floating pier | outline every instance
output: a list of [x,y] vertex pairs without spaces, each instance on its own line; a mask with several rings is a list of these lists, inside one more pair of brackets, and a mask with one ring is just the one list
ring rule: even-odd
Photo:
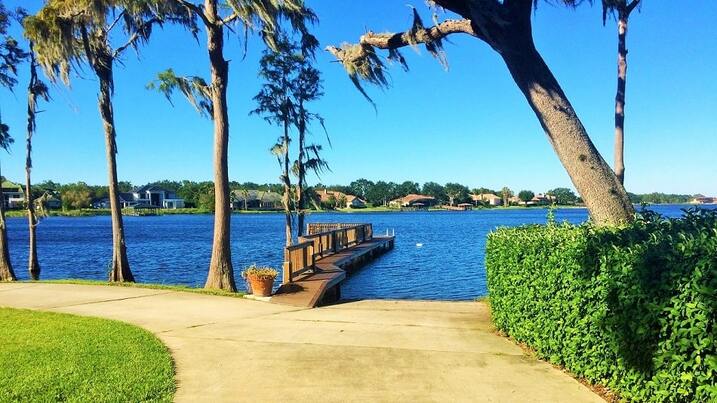
[[374,236],[372,224],[321,224],[308,224],[308,235],[299,238],[299,243],[285,248],[285,261],[283,267],[283,283],[271,299],[273,303],[305,307],[314,307],[338,301],[340,297],[340,285],[349,273],[394,247],[395,236]]

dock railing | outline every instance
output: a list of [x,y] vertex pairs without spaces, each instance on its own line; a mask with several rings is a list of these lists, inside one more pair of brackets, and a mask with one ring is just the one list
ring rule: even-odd
[[294,277],[313,269],[316,259],[339,252],[350,247],[360,244],[373,238],[372,224],[308,224],[308,235],[299,238],[298,243],[285,248],[283,272],[283,280],[284,284],[292,282]]

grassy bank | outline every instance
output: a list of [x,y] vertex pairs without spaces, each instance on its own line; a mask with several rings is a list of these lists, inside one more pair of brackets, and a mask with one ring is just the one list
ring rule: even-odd
[[76,279],[64,279],[60,280],[42,280],[37,282],[41,283],[60,284],[87,285],[98,286],[96,285],[119,287],[129,287],[151,289],[174,291],[189,292],[208,295],[236,297],[243,297],[245,294],[241,292],[232,292],[220,290],[207,289],[191,287],[179,285],[152,284],[150,283],[113,283],[104,281]]
[[171,402],[175,389],[173,362],[165,346],[149,332],[125,323],[103,319],[82,317],[64,314],[0,308],[0,363],[0,401],[150,401]]

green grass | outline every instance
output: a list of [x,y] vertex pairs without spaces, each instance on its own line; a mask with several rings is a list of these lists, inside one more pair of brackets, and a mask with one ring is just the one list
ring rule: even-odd
[[48,402],[52,401],[89,402],[129,402],[150,401],[171,402],[175,389],[173,362],[167,348],[152,334],[135,326],[115,321],[62,314],[0,308],[0,394],[0,402],[17,401]]
[[[114,283],[96,280],[70,279],[63,279],[61,280],[46,280],[36,281],[39,283],[64,284],[102,286],[128,287],[163,290],[187,292],[209,295],[235,297],[243,297],[245,294],[241,292],[232,292],[220,290],[197,288],[179,285],[152,284],[150,283]],[[35,281],[26,281],[30,283]]]

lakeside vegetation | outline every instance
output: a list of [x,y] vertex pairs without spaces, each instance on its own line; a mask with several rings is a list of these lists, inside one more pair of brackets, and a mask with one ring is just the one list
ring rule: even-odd
[[137,327],[118,321],[56,313],[0,308],[0,363],[0,401],[148,401],[171,402],[175,391],[173,361],[166,347],[151,333]]
[[199,288],[181,285],[147,283],[129,282],[113,282],[96,280],[76,279],[61,279],[57,280],[50,280],[28,281],[26,282],[31,283],[66,284],[77,285],[100,286],[123,287],[138,288],[162,290],[197,293],[199,294],[240,298],[246,295],[242,292],[231,292],[223,290]]
[[[315,212],[323,209],[352,212],[354,209],[339,209],[321,202],[318,192],[322,190],[335,191],[359,197],[367,202],[367,208],[359,210],[364,212],[383,211],[396,211],[388,206],[389,201],[411,194],[421,194],[434,197],[439,205],[446,205],[470,202],[479,207],[497,207],[475,202],[471,199],[471,194],[493,194],[499,197],[514,197],[516,192],[509,188],[493,189],[482,187],[473,188],[457,183],[448,183],[444,185],[434,182],[427,182],[422,185],[411,180],[398,183],[387,181],[373,181],[361,178],[346,185],[325,185],[320,183],[304,189],[305,197],[309,201],[307,209]],[[93,202],[108,198],[108,186],[90,185],[83,182],[64,184],[51,181],[45,181],[32,185],[32,191],[35,199],[49,193],[57,196],[61,201],[62,209],[44,209],[48,216],[81,216],[110,215],[110,209],[92,208]],[[213,214],[215,204],[213,183],[208,181],[200,182],[185,180],[180,181],[162,180],[151,184],[175,193],[185,201],[185,208],[160,210],[162,214]],[[670,194],[655,192],[646,194],[629,193],[630,201],[635,204],[685,204],[702,195]],[[279,194],[284,192],[284,185],[277,183],[260,184],[252,182],[241,182],[230,181],[231,200],[243,191],[273,192]],[[557,187],[543,192],[547,195],[553,196],[557,205],[564,206],[573,206],[583,201],[570,189]],[[135,187],[131,182],[119,182],[121,192],[129,192]],[[25,211],[15,210],[8,210],[6,214],[10,217],[26,217]],[[535,191],[522,190],[517,193],[528,201],[535,195]],[[254,213],[263,212],[254,209]]]

